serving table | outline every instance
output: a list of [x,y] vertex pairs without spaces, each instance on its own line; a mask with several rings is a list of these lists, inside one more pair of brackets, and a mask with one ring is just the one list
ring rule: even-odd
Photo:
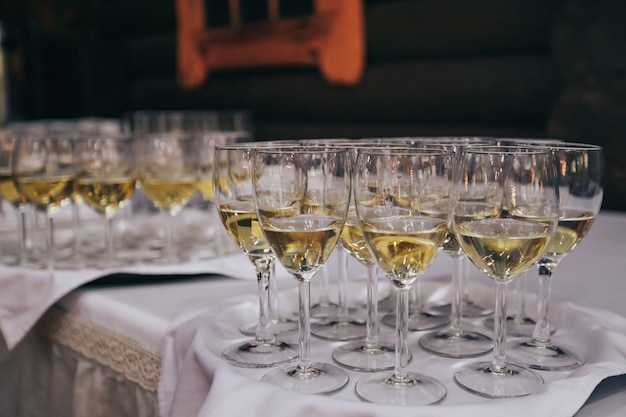
[[[208,351],[220,346],[220,338],[232,337],[236,323],[255,320],[256,285],[252,268],[243,255],[235,253],[211,262],[227,264],[228,273],[190,274],[116,274],[94,280],[66,294],[43,314],[32,328],[13,349],[0,351],[0,416],[144,416],[221,415],[215,410],[227,410],[229,406],[219,403],[225,373],[234,375],[231,398],[236,398],[237,380],[244,383],[243,393],[254,391],[283,399],[285,394],[259,381],[265,370],[242,371],[220,362],[206,374],[204,370],[184,368],[198,362],[182,355],[202,355],[203,346],[185,346],[199,330],[189,328],[192,324],[205,332],[208,363],[220,358]],[[626,233],[626,213],[602,212],[587,237],[560,265],[555,275],[552,295],[554,316],[564,324],[570,311],[588,318],[579,322],[591,331],[595,318],[612,326],[611,337],[626,357]],[[609,363],[605,375],[616,375],[603,379],[602,373],[581,376],[580,383],[590,395],[579,399],[554,398],[549,401],[580,403],[571,410],[565,405],[556,415],[597,416],[626,416],[626,359],[621,364]],[[430,302],[445,302],[452,261],[442,252],[422,279]],[[361,415],[353,411],[369,410],[354,397],[353,382],[338,394],[319,398],[320,409],[310,408],[312,416],[336,406],[334,415]],[[281,312],[292,315],[295,304],[295,282],[279,267],[276,275],[280,290]],[[360,303],[365,289],[365,269],[354,263],[350,265],[351,302]],[[493,283],[472,267],[470,283],[482,301],[489,301]],[[467,413],[458,399],[430,406],[435,416],[437,408],[449,407],[450,415]],[[516,399],[494,401],[493,406],[528,407],[534,412],[532,395],[521,403]],[[534,313],[536,279],[529,279],[529,311]],[[413,342],[410,349],[421,358],[428,356]],[[246,407],[231,407],[229,416],[242,414]],[[542,373],[546,381],[553,382],[558,378]],[[585,340],[580,346],[593,346],[593,341]],[[271,410],[274,415],[281,409],[278,405]],[[264,415],[263,410],[257,410],[251,415]],[[387,291],[386,283],[381,282],[381,290]],[[379,411],[372,405],[372,416]],[[450,375],[455,363],[450,361]]]

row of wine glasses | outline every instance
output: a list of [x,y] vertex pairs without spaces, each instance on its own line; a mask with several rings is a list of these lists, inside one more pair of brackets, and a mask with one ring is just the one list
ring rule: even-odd
[[[137,141],[134,136],[121,134],[84,135],[78,138],[65,134],[44,131],[40,132],[3,132],[0,139],[0,171],[2,196],[14,205],[18,212],[18,254],[16,263],[23,266],[41,266],[27,255],[26,244],[27,237],[26,216],[31,209],[46,216],[42,263],[45,268],[87,266],[109,268],[121,265],[115,249],[118,245],[114,240],[114,218],[130,201],[137,190],[144,192],[152,204],[164,213],[164,227],[163,252],[152,262],[175,263],[180,261],[174,240],[173,219],[196,193],[212,199],[212,192],[207,192],[207,188],[212,188],[213,166],[199,165],[197,156],[203,147],[196,137],[174,133],[149,135]],[[58,245],[55,241],[55,221],[64,207],[86,205],[106,221],[103,235],[105,244],[102,259],[83,259],[73,265],[69,262],[59,263]],[[83,253],[94,254],[98,251],[81,247]],[[74,238],[77,242],[81,236],[74,229]]]
[[[446,394],[445,386],[433,378],[407,370],[411,354],[408,344],[409,292],[442,248],[454,258],[452,321],[447,329],[424,334],[418,343],[425,351],[448,357],[475,357],[493,350],[493,360],[467,364],[455,370],[454,381],[470,392],[490,398],[528,395],[544,383],[541,376],[530,369],[563,370],[582,365],[584,358],[548,366],[548,362],[568,351],[551,343],[548,318],[549,279],[558,261],[585,236],[602,201],[602,150],[598,146],[555,142],[537,144],[507,140],[447,144],[415,140],[392,145],[376,141],[351,147],[342,143],[292,144],[266,146],[256,143],[234,147],[237,154],[246,154],[246,163],[229,161],[227,168],[214,177],[214,188],[219,189],[218,206],[225,226],[258,268],[261,311],[256,342],[265,342],[283,357],[262,363],[249,362],[241,366],[277,366],[263,377],[265,381],[304,393],[329,393],[340,389],[349,381],[346,372],[331,364],[311,362],[310,282],[339,242],[357,259],[368,267],[368,319],[365,340],[347,344],[332,352],[335,362],[352,370],[376,371],[356,382],[356,395],[367,401],[388,404],[427,404],[439,402]],[[281,338],[267,331],[268,266],[276,258],[298,282],[299,335],[297,356]],[[516,364],[507,361],[506,324],[506,286],[538,263],[541,280],[538,324],[530,341],[513,340],[508,349]],[[496,283],[494,339],[461,326],[462,284],[458,259],[464,256]],[[396,347],[389,347],[378,340],[374,289],[376,268],[383,272],[396,291]],[[223,353],[228,360],[231,351],[242,352],[241,346]],[[391,348],[395,351],[392,365],[389,360]],[[363,353],[370,354],[366,360],[358,357]],[[392,368],[391,373],[377,372]],[[246,190],[238,195],[234,190]]]

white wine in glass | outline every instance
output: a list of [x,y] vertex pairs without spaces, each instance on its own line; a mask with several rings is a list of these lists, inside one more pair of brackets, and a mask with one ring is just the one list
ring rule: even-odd
[[24,137],[17,142],[14,150],[12,171],[16,187],[22,199],[39,211],[46,213],[45,254],[45,265],[50,270],[54,269],[56,256],[53,221],[54,216],[63,207],[71,203],[75,177],[72,143],[66,136],[48,136],[44,135]]
[[219,217],[228,234],[248,257],[256,271],[259,297],[259,316],[253,339],[228,347],[221,356],[232,365],[255,368],[270,367],[294,360],[298,353],[287,343],[278,339],[271,328],[271,320],[269,308],[271,271],[275,258],[261,228],[253,200],[252,178],[255,149],[254,144],[224,145],[216,147],[214,174],[214,195]]
[[164,229],[163,260],[167,263],[174,263],[181,260],[176,250],[174,217],[179,214],[197,190],[197,160],[195,150],[196,146],[195,139],[191,136],[173,133],[148,135],[142,138],[139,158],[141,162],[138,177],[142,188],[148,198],[164,215]]
[[[560,207],[558,223],[555,234],[544,254],[538,262],[539,286],[539,299],[536,324],[530,339],[511,342],[511,358],[533,369],[549,371],[561,371],[574,369],[584,364],[586,357],[576,348],[552,342],[552,329],[549,319],[549,301],[553,275],[559,263],[584,239],[591,227],[601,207],[603,195],[604,156],[602,147],[596,145],[565,142],[556,142],[549,145],[554,155],[555,163],[559,167],[558,176]],[[511,212],[512,217],[517,217],[531,221],[539,217],[528,211],[517,210]]]
[[408,370],[409,351],[407,338],[409,314],[408,303],[409,290],[430,266],[447,236],[448,226],[446,219],[428,217],[420,214],[420,201],[424,196],[423,191],[435,183],[448,184],[451,154],[443,150],[424,150],[404,148],[390,149],[360,149],[354,175],[354,194],[357,213],[363,234],[376,264],[389,280],[396,290],[396,334],[394,371],[390,373],[377,373],[359,380],[355,387],[357,395],[366,401],[392,405],[423,405],[439,402],[446,394],[446,388],[436,379]]
[[[456,370],[454,376],[457,383],[471,393],[490,398],[523,396],[535,392],[543,383],[541,376],[526,368],[508,362],[506,356],[506,285],[529,269],[544,253],[555,231],[558,214],[558,193],[556,185],[556,169],[550,151],[546,149],[526,146],[478,146],[464,150],[457,180],[458,199],[453,208],[452,224],[460,246],[471,262],[496,283],[493,358],[491,362],[479,362],[463,365]],[[501,202],[498,216],[486,218],[472,218],[464,215],[464,206],[469,202],[480,202],[481,196],[484,203]],[[509,217],[511,212],[531,209],[539,216],[531,221]],[[484,191],[495,186],[495,196]]]
[[104,217],[106,223],[104,236],[105,246],[105,257],[99,266],[103,268],[110,268],[118,265],[115,258],[114,229],[113,221],[116,214],[131,198],[135,190],[136,180],[135,161],[133,151],[133,136],[104,135],[85,138],[75,144],[76,171],[75,190],[85,204]]
[[297,280],[299,305],[299,358],[297,364],[284,365],[269,372],[262,379],[267,382],[302,393],[317,394],[334,392],[344,387],[349,379],[348,374],[340,368],[330,364],[312,361],[310,349],[311,328],[310,311],[310,281],[326,262],[337,244],[347,214],[350,197],[350,171],[349,156],[346,150],[321,146],[302,146],[296,147],[269,149],[257,149],[254,179],[254,199],[263,232],[274,254],[281,264]]

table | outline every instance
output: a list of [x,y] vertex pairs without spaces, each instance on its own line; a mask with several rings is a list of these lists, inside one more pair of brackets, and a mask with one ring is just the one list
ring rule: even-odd
[[[0,393],[0,416],[40,415],[79,416],[120,415],[157,416],[159,407],[157,392],[162,341],[172,322],[185,313],[231,297],[255,294],[256,286],[252,280],[238,280],[221,276],[191,276],[171,278],[157,277],[137,283],[86,286],[76,290],[59,301],[38,323],[22,342],[12,352],[0,351],[0,374],[4,376]],[[626,316],[626,304],[623,300],[626,289],[626,213],[602,212],[587,237],[558,268],[553,288],[553,301],[572,301],[583,306],[604,309]],[[616,416],[626,415],[626,375],[621,375],[603,381],[576,415],[582,417],[599,415]],[[449,259],[442,253],[425,276],[441,274],[449,270]],[[283,276],[279,280],[280,287],[286,290],[295,286],[293,281]],[[477,271],[472,271],[472,280],[484,280]],[[531,292],[536,286],[534,280],[530,280]],[[243,262],[241,268],[252,268]]]

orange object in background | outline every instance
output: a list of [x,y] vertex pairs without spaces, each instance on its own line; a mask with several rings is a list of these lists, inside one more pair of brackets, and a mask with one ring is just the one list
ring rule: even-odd
[[365,23],[362,0],[313,0],[314,11],[311,15],[284,18],[280,16],[278,0],[268,0],[268,19],[261,22],[241,23],[240,0],[229,0],[230,27],[208,28],[206,20],[207,12],[204,0],[176,0],[177,24],[177,68],[178,82],[182,89],[189,90],[201,87],[211,71],[221,71],[250,68],[289,66],[317,66],[325,80],[332,84],[352,85],[357,84],[364,74],[366,49],[365,42]]

